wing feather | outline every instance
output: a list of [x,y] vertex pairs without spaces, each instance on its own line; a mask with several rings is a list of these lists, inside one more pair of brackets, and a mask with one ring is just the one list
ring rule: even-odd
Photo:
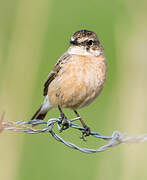
[[70,59],[71,55],[67,53],[66,53],[62,55],[59,59],[55,65],[53,69],[49,74],[44,84],[43,96],[46,96],[48,92],[48,88],[51,82],[55,79],[58,74],[58,73],[62,67],[63,65],[64,64]]

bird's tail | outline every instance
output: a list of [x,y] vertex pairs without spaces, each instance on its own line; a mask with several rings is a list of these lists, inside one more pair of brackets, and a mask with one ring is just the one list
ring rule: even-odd
[[36,112],[31,119],[31,120],[36,119],[38,119],[43,120],[45,117],[47,113],[52,107],[49,101],[48,96],[49,95],[46,96],[44,101],[40,107]]

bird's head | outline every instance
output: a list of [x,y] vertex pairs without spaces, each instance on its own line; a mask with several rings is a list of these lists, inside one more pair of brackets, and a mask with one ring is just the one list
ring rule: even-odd
[[104,51],[104,50],[96,34],[96,33],[93,32],[88,30],[79,30],[81,31],[76,31],[72,36],[70,41],[70,45],[69,52],[70,54],[74,54],[89,56],[100,56]]

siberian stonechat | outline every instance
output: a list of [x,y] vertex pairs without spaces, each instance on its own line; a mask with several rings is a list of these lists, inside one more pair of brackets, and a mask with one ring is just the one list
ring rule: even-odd
[[97,36],[94,32],[86,30],[81,30],[74,33],[70,41],[70,45],[67,51],[61,56],[48,76],[46,81],[45,81],[43,94],[45,99],[41,106],[34,115],[31,119],[44,119],[48,111],[53,108],[58,108],[63,122],[66,124],[67,120],[65,115],[62,110],[62,108],[69,108],[73,110],[78,117],[79,117],[82,124],[85,129],[85,135],[90,135],[90,130],[80,116],[77,111],[77,109],[84,107],[90,104],[100,93],[103,88],[105,82],[106,74],[106,60],[104,54],[104,50]]

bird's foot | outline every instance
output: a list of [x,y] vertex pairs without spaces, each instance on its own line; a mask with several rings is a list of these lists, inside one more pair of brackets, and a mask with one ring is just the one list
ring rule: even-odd
[[83,133],[82,131],[82,135],[81,139],[83,139],[83,141],[86,141],[86,136],[87,136],[91,135],[91,131],[89,127],[87,126],[85,126],[84,129]]
[[64,129],[65,130],[69,128],[69,123],[66,117],[64,116],[65,117],[61,117],[61,121],[60,125],[61,127],[60,131],[61,133]]

